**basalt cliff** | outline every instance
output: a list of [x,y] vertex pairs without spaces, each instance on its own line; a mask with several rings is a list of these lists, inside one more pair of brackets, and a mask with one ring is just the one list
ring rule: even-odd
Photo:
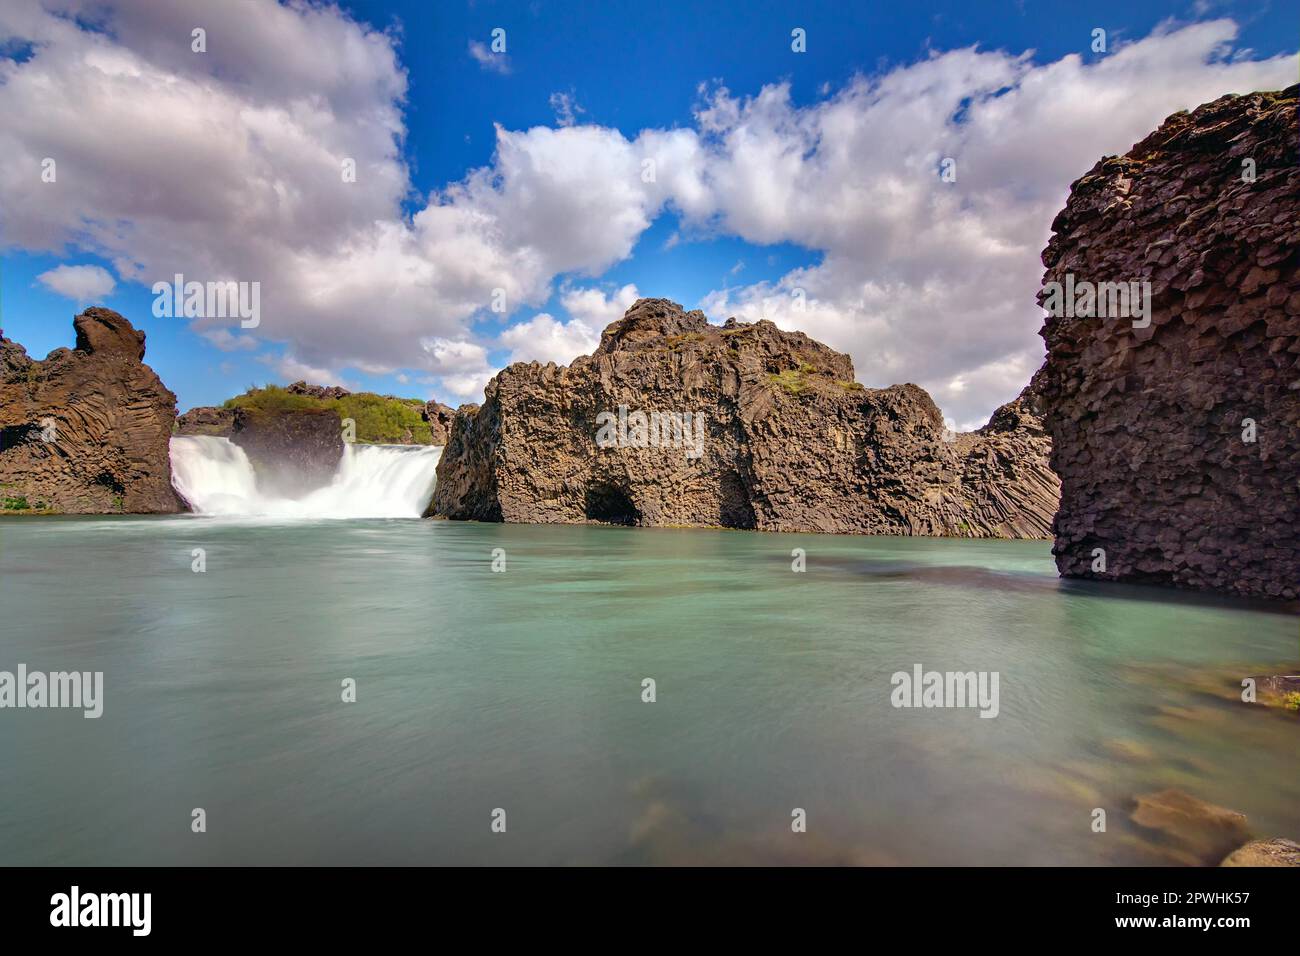
[[1049,354],[1040,376],[1054,469],[1063,480],[1054,551],[1061,574],[1180,586],[1258,597],[1295,598],[1300,591],[1300,170],[1297,153],[1297,86],[1280,93],[1225,96],[1192,112],[1176,114],[1124,156],[1104,159],[1074,185],[1043,256],[1047,283],[1149,283],[1149,311],[1138,318],[1050,316],[1042,332]]
[[118,313],[102,308],[90,308],[75,318],[76,347],[55,349],[43,362],[31,359],[19,345],[0,336],[0,490],[5,510],[74,513],[169,513],[184,510],[170,483],[169,441],[176,413],[175,397],[143,361],[146,337]]
[[1033,387],[995,413],[988,425],[973,434],[947,433],[939,410],[926,392],[913,384],[873,390],[857,384],[850,358],[797,332],[783,331],[770,322],[713,324],[665,299],[642,299],[605,330],[597,350],[565,367],[522,362],[507,367],[488,384],[483,405],[459,409],[442,457],[430,513],[456,519],[548,523],[603,522],[647,526],[707,526],[782,531],[1020,538],[1048,538],[1059,484],[1048,464],[1049,445]]

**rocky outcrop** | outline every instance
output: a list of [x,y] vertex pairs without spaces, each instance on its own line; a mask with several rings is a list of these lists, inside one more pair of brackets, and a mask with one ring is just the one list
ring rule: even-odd
[[170,483],[169,442],[176,414],[175,397],[143,361],[146,337],[117,312],[92,307],[74,319],[76,347],[55,349],[44,361],[31,360],[21,346],[0,337],[0,492],[7,510],[42,510],[66,513],[169,513],[184,510]]
[[235,410],[229,439],[243,449],[254,469],[260,489],[265,493],[294,496],[329,484],[338,467],[343,451],[342,425],[340,415],[332,409],[309,409],[273,412],[241,407]]
[[303,395],[319,399],[330,400],[343,398],[352,394],[349,390],[339,386],[325,386],[309,384],[304,381],[298,381],[286,386],[285,390],[291,394]]
[[222,407],[200,406],[192,409],[178,417],[176,424],[176,434],[183,436],[203,435],[221,437],[229,437],[233,429],[235,414],[235,410]]
[[1300,867],[1300,844],[1288,839],[1277,839],[1252,841],[1232,852],[1219,864],[1224,867]]
[[431,435],[430,445],[445,446],[448,440],[452,423],[456,414],[455,410],[444,404],[434,401],[427,401],[422,412],[422,419],[429,424]]
[[711,326],[702,315],[662,299],[642,299],[605,331],[597,351],[566,366],[516,363],[490,381],[483,406],[464,406],[457,412],[440,464],[431,512],[453,518],[540,523],[604,522],[653,526],[715,526],[780,531],[1046,538],[1055,508],[1058,482],[1047,465],[1048,444],[1032,389],[994,415],[988,426],[973,434],[951,434],[930,396],[914,384],[869,390],[856,383],[850,358],[796,332],[784,332],[768,321]]
[[1155,583],[1272,598],[1294,598],[1300,590],[1300,196],[1296,119],[1298,86],[1284,92],[1229,96],[1171,118],[1123,157],[1104,159],[1074,185],[1042,258],[1047,269],[1043,301],[1050,306],[1051,284],[1149,282],[1149,312],[1136,318],[1050,316],[1042,331],[1049,353],[1041,379],[1054,467],[1063,480],[1054,551],[1062,575]]

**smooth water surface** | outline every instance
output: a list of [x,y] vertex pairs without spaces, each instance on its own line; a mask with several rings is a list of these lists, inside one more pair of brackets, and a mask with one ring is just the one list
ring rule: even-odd
[[[793,535],[719,531],[486,525],[423,520],[277,521],[187,517],[0,519],[0,669],[104,671],[104,715],[96,721],[69,710],[0,710],[0,859],[9,864],[735,863],[1078,864],[1178,862],[1159,838],[1127,821],[1134,795],[1171,786],[1246,813],[1256,834],[1300,838],[1300,729],[1291,715],[1239,703],[1237,681],[1297,661],[1297,617],[1152,590],[1058,581],[1046,543]],[[927,669],[1000,672],[1000,713],[892,708],[890,675],[919,663]],[[1093,807],[1109,810],[1108,833],[1090,831]],[[792,808],[807,810],[808,833],[791,833]],[[791,572],[792,548],[807,549],[807,573]],[[206,810],[207,833],[191,833],[191,810]],[[356,679],[357,703],[341,701],[343,679]],[[507,832],[491,832],[493,809],[506,810]],[[656,681],[657,701],[642,702],[642,679]],[[192,572],[193,548],[205,549],[206,572]],[[493,549],[504,549],[505,573],[493,573]]]

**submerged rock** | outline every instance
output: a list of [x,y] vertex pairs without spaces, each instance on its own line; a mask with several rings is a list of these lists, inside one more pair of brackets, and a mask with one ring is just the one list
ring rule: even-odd
[[[1074,184],[1066,207],[1053,222],[1054,235],[1043,254],[1045,309],[1060,289],[1076,289],[1074,316],[1052,314],[1041,331],[1049,350],[1041,381],[1054,468],[1063,480],[1054,551],[1062,575],[1162,584],[1268,598],[1295,598],[1300,590],[1300,237],[1300,180],[1296,132],[1297,86],[1283,92],[1225,96],[1194,111],[1177,113],[1123,157],[1105,158]],[[1121,317],[1077,317],[1084,283],[1138,283],[1136,300]]]
[[1300,844],[1290,840],[1278,839],[1253,841],[1239,848],[1224,858],[1220,865],[1224,867],[1291,867],[1300,866]]
[[143,361],[146,336],[121,315],[106,308],[90,308],[74,319],[76,347],[55,349],[44,361],[31,360],[20,346],[0,336],[0,492],[6,510],[45,510],[66,513],[174,513],[185,509],[171,487],[169,445],[176,415],[175,396]]
[[987,426],[969,435],[947,432],[939,410],[926,392],[913,384],[871,390],[856,383],[851,359],[800,333],[783,331],[770,322],[713,324],[665,299],[641,299],[604,331],[599,348],[566,367],[519,362],[501,371],[487,386],[484,405],[459,408],[441,461],[431,512],[452,518],[535,523],[601,522],[649,526],[707,526],[782,531],[1027,538],[1047,537],[1057,498],[1057,480],[1047,464],[1049,445],[1032,388],[996,412]]
[[1212,863],[1249,839],[1246,817],[1242,813],[1208,803],[1177,789],[1170,789],[1138,796],[1130,819],[1141,826],[1161,832],[1177,849],[1185,851],[1204,863]]

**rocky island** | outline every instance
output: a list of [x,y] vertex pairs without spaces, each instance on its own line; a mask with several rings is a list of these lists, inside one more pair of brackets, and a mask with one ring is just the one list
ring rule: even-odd
[[[850,358],[798,332],[783,331],[771,322],[710,324],[703,315],[664,299],[641,299],[605,330],[597,350],[565,367],[520,362],[503,370],[487,386],[484,405],[460,408],[441,460],[431,513],[447,517],[510,522],[572,523],[601,522],[647,526],[725,527],[774,531],[1021,538],[1048,538],[1057,500],[1057,479],[1048,465],[1049,445],[1033,387],[995,413],[987,426],[969,435],[947,432],[940,411],[927,393],[913,384],[873,390],[856,383]],[[618,424],[614,442],[599,442],[603,416],[606,425]]]

